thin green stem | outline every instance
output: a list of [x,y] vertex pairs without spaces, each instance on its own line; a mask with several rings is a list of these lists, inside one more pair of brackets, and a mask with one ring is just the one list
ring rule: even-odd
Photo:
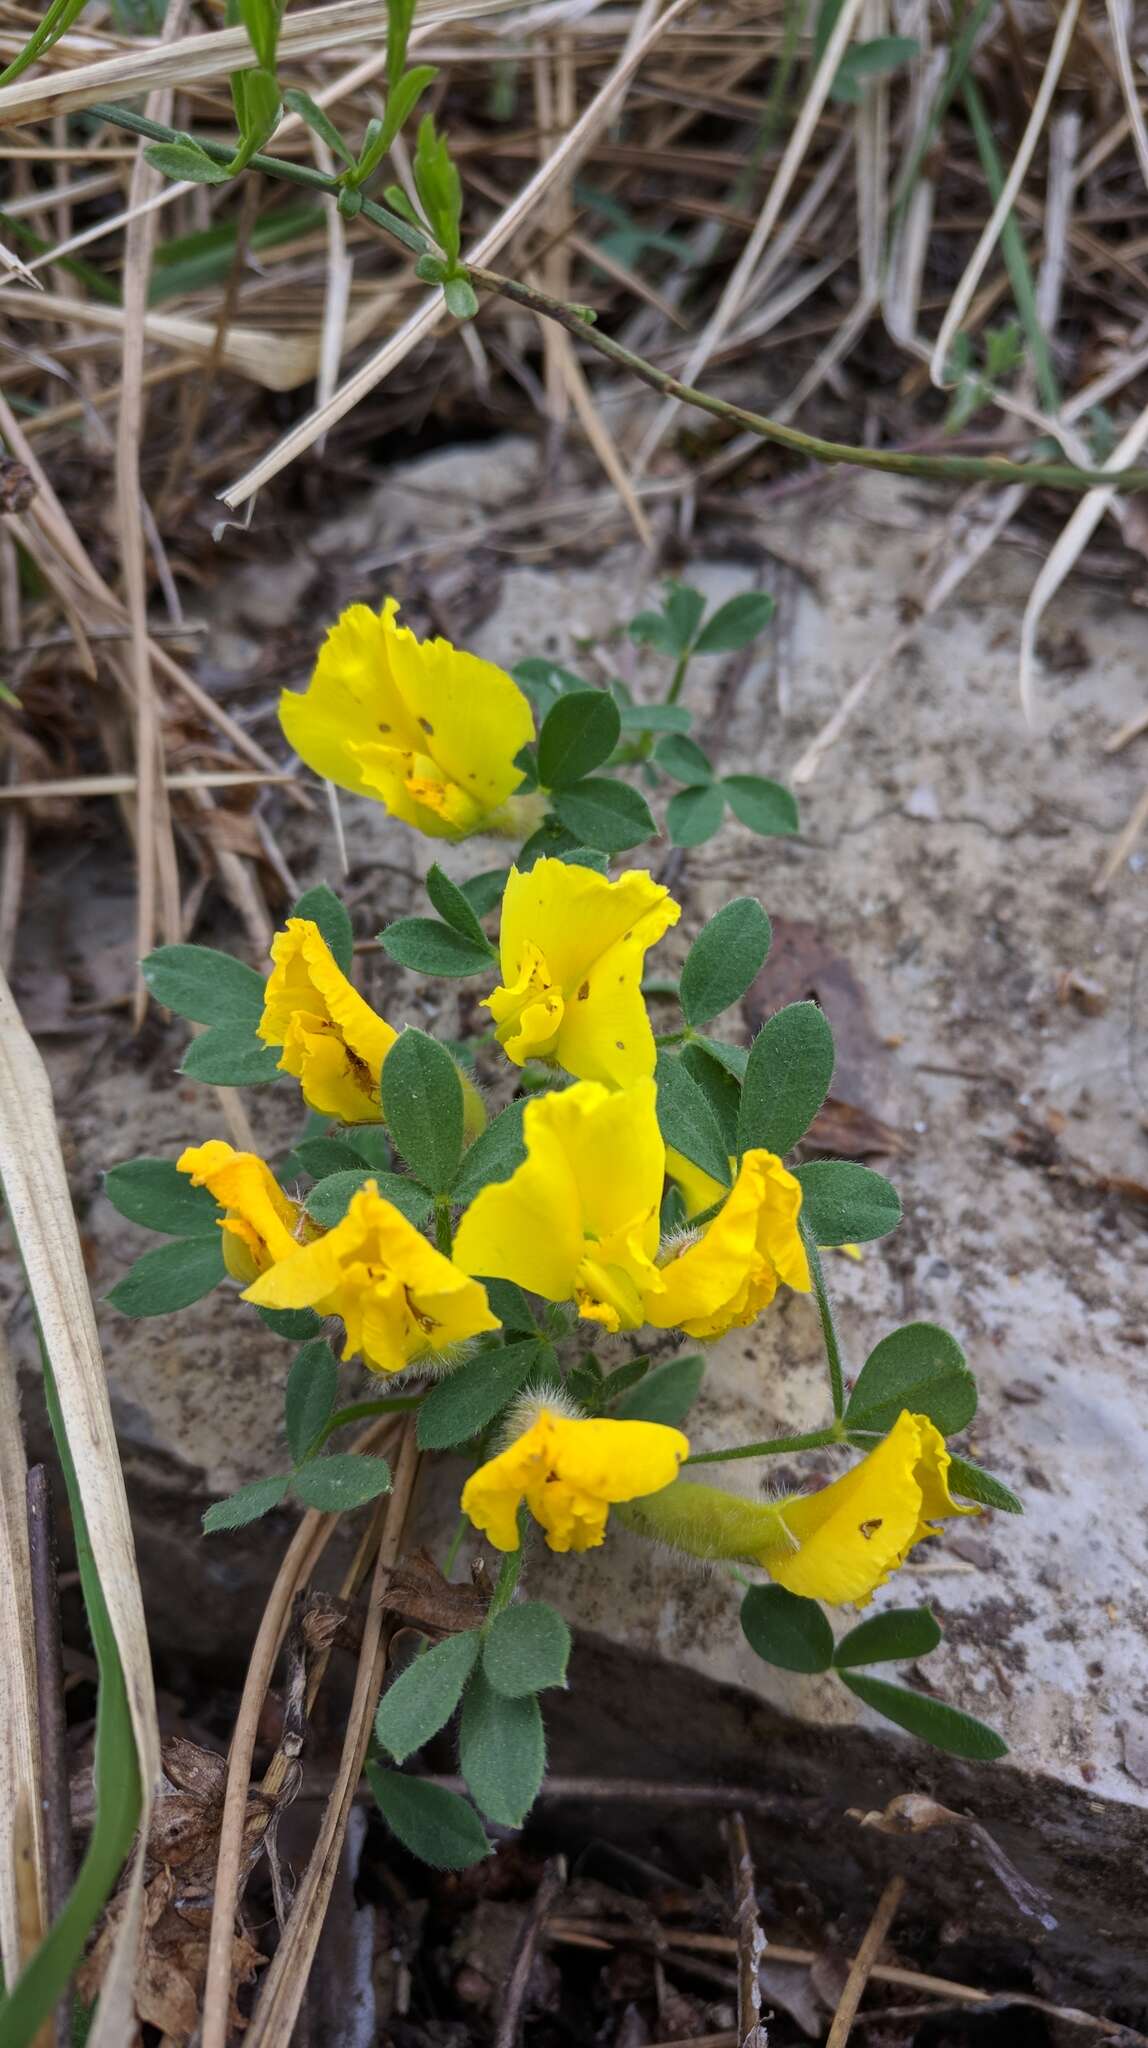
[[818,1308],[829,1373],[832,1400],[835,1418],[840,1422],[845,1410],[844,1374],[838,1340],[831,1307],[825,1283],[819,1250],[803,1218],[800,1223],[801,1234],[805,1247]]
[[510,1603],[516,1590],[522,1566],[523,1553],[522,1532],[520,1527],[518,1547],[513,1551],[505,1554],[497,1583],[486,1616],[484,1627],[488,1628],[497,1617]]
[[[1016,462],[1002,456],[937,455],[864,448],[811,435],[680,382],[597,329],[587,309],[565,303],[533,287],[473,264],[466,270],[471,282],[562,326],[603,357],[625,369],[651,389],[814,462],[832,466],[841,464],[883,473],[963,482],[972,481],[1085,491],[1101,486],[1122,495],[1148,489],[1148,469],[1137,468],[1109,471],[1062,462]],[[250,160],[250,168],[339,198],[340,182],[304,165],[257,152]],[[122,108],[100,102],[87,110],[101,120],[157,141],[180,141],[182,133]],[[409,249],[430,254],[426,240],[398,216],[370,201],[364,201],[361,214]],[[215,161],[230,161],[230,151],[199,141]]]
[[444,1579],[449,1579],[457,1561],[459,1553],[470,1526],[468,1517],[462,1513],[459,1518],[443,1562],[442,1573]]
[[447,1257],[451,1255],[453,1240],[451,1205],[448,1198],[441,1198],[435,1202],[435,1230],[436,1246],[440,1253]]
[[839,1425],[835,1424],[819,1430],[777,1438],[711,1452],[694,1454],[683,1460],[683,1467],[703,1464],[728,1462],[754,1457],[778,1455],[821,1447],[844,1440]]
[[679,657],[668,689],[663,702],[671,705],[677,702],[685,681],[693,648],[687,648]]
[[336,1431],[355,1422],[387,1413],[414,1409],[420,1407],[425,1395],[398,1396],[351,1404],[334,1412],[307,1448],[306,1459],[314,1457]]

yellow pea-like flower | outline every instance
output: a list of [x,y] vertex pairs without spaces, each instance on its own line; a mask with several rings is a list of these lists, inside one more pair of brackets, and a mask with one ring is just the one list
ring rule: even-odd
[[699,1558],[755,1561],[791,1593],[835,1604],[865,1604],[920,1541],[936,1533],[942,1519],[979,1512],[977,1506],[953,1501],[947,1484],[950,1459],[941,1435],[929,1418],[903,1411],[885,1439],[839,1478],[816,1491],[769,1504],[683,1479],[653,1499],[628,1508],[623,1519],[635,1530]]
[[467,1273],[511,1280],[554,1302],[575,1300],[580,1314],[613,1331],[638,1328],[646,1318],[646,1300],[663,1286],[655,1261],[664,1173],[664,1146],[658,1126],[654,1081],[646,1077],[617,1092],[588,1081],[528,1101],[522,1131],[528,1157],[506,1181],[482,1188],[463,1215],[454,1243],[454,1259]]
[[477,830],[516,830],[519,822],[502,812],[524,777],[514,758],[533,737],[533,719],[528,699],[504,670],[439,638],[423,642],[397,622],[397,600],[388,597],[380,614],[363,604],[351,606],[328,632],[306,693],[283,692],[279,708],[280,723],[291,746],[316,773],[353,792],[381,801],[392,815],[427,835],[457,840]]
[[427,1357],[439,1355],[481,1333],[500,1327],[482,1286],[429,1243],[395,1206],[381,1197],[374,1181],[369,1181],[353,1196],[344,1219],[320,1237],[277,1262],[248,1288],[243,1297],[259,1306],[276,1309],[317,1308],[321,1314],[341,1316],[345,1326],[344,1361],[361,1353],[365,1364],[374,1372],[394,1373]]
[[680,906],[643,870],[628,871],[613,881],[591,869],[543,857],[526,873],[512,867],[503,898],[499,942],[502,983],[487,1000],[503,1050],[519,1066],[532,1058],[555,1062],[576,1077],[618,1088],[653,1072],[657,1052],[640,987],[646,951],[680,918]]
[[810,1291],[811,1276],[798,1225],[802,1187],[777,1156],[759,1148],[744,1153],[737,1177],[718,1214],[694,1237],[684,1236],[679,1250],[661,1266],[662,1290],[647,1303],[647,1320],[659,1328],[679,1327],[695,1338],[714,1338],[734,1327],[747,1326],[771,1302],[781,1282],[799,1291]]
[[630,1501],[670,1485],[690,1447],[682,1432],[656,1423],[593,1418],[574,1419],[551,1407],[539,1404],[504,1451],[482,1465],[467,1481],[461,1500],[462,1510],[499,1551],[514,1551],[519,1547],[518,1511],[523,1502],[546,1533],[547,1545],[555,1552],[584,1551],[603,1543],[610,1504]]
[[399,1034],[359,994],[337,964],[318,926],[308,919],[292,918],[271,943],[273,970],[266,984],[263,1013],[256,1033],[265,1044],[282,1047],[279,1068],[299,1080],[305,1101],[315,1110],[348,1123],[381,1121],[380,1078],[382,1064]]
[[233,1278],[249,1283],[281,1258],[289,1257],[299,1249],[299,1233],[307,1227],[301,1209],[285,1195],[266,1163],[254,1154],[236,1151],[228,1142],[213,1139],[200,1146],[185,1149],[177,1162],[178,1171],[189,1176],[194,1186],[205,1186],[227,1212],[221,1220],[224,1261]]

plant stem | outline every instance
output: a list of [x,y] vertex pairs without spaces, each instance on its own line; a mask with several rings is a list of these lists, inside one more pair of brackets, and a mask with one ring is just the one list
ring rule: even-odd
[[522,1535],[521,1529],[518,1548],[504,1556],[499,1576],[486,1616],[484,1627],[488,1627],[510,1603],[516,1590],[521,1570],[523,1554]]
[[829,1372],[832,1399],[835,1418],[840,1422],[845,1408],[844,1376],[839,1345],[832,1312],[824,1279],[819,1250],[805,1222],[801,1219],[799,1225],[807,1256],[819,1313]]
[[[894,450],[871,449],[812,436],[681,382],[598,330],[586,309],[565,303],[533,287],[473,264],[466,269],[471,282],[562,326],[602,356],[623,368],[655,391],[810,460],[831,466],[842,464],[883,473],[965,482],[976,481],[1084,491],[1100,487],[1122,494],[1148,490],[1148,469],[1131,467],[1116,472],[1066,463],[1016,462],[1002,456],[925,455]],[[339,198],[339,180],[292,161],[257,153],[247,167]],[[87,111],[100,120],[156,141],[181,141],[182,133],[120,107],[98,102]],[[430,253],[426,240],[397,215],[365,199],[361,213],[408,249],[421,254]],[[229,162],[231,151],[195,138],[215,161]]]
[[440,1253],[447,1257],[451,1255],[453,1240],[450,1198],[439,1198],[435,1204],[435,1228],[436,1246]]
[[685,681],[692,652],[692,647],[684,650],[679,657],[668,689],[663,702],[671,705],[677,702]]
[[445,1556],[442,1568],[443,1579],[448,1579],[455,1566],[463,1542],[470,1527],[468,1516],[460,1514],[455,1530]]
[[843,1433],[835,1423],[822,1429],[800,1434],[777,1438],[707,1453],[692,1454],[683,1461],[683,1467],[703,1464],[727,1462],[753,1457],[777,1455],[816,1448],[842,1441]]
[[421,1405],[424,1395],[398,1396],[352,1404],[334,1412],[307,1448],[304,1463],[314,1457],[336,1431],[358,1420],[386,1413],[414,1409]]

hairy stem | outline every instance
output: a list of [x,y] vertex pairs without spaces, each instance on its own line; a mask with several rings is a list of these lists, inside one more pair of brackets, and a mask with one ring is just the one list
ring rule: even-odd
[[835,1418],[840,1423],[845,1407],[844,1374],[838,1340],[831,1307],[826,1288],[819,1250],[805,1222],[802,1218],[799,1225],[805,1247],[818,1308],[829,1373],[832,1399]]
[[[567,304],[533,287],[474,264],[466,269],[472,284],[507,299],[559,325],[655,391],[814,462],[830,466],[842,464],[883,473],[965,482],[974,481],[1060,488],[1081,492],[1102,486],[1121,494],[1148,489],[1148,468],[1109,471],[1061,462],[1013,461],[1003,456],[935,455],[866,448],[813,436],[686,384],[599,331],[586,308]],[[304,165],[258,152],[251,158],[247,168],[319,191],[337,200],[341,190],[338,180]],[[180,132],[118,106],[98,102],[87,110],[92,116],[151,140],[168,143],[183,139]],[[426,239],[400,217],[370,200],[363,200],[361,214],[415,254],[431,253]],[[228,163],[232,151],[195,138],[215,162]]]
[[682,1467],[713,1463],[729,1462],[754,1457],[778,1455],[826,1446],[843,1440],[843,1433],[837,1423],[821,1429],[705,1453],[694,1454],[684,1459]]

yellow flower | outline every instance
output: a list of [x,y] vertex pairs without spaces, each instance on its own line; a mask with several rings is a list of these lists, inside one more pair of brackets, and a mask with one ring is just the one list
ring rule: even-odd
[[244,1298],[262,1307],[281,1309],[317,1308],[322,1314],[341,1316],[346,1327],[345,1360],[361,1352],[367,1366],[375,1372],[395,1372],[429,1355],[438,1354],[482,1332],[500,1327],[491,1310],[484,1289],[433,1247],[397,1209],[379,1195],[376,1182],[370,1180],[353,1196],[344,1219],[311,1244],[294,1249],[247,1289]]
[[801,1186],[774,1154],[756,1149],[744,1153],[736,1181],[717,1215],[692,1242],[685,1237],[682,1249],[660,1268],[664,1290],[647,1304],[647,1319],[657,1328],[679,1327],[695,1338],[710,1338],[749,1324],[771,1300],[782,1282],[800,1291],[809,1291],[811,1282],[807,1258],[798,1227]]
[[280,722],[290,744],[312,770],[351,791],[382,801],[392,815],[428,835],[453,839],[509,822],[496,816],[523,778],[514,757],[534,735],[529,703],[509,674],[440,638],[424,642],[397,623],[397,600],[388,597],[379,615],[363,604],[351,606],[328,632],[306,693],[283,692],[279,708]]
[[663,1285],[654,1261],[659,1239],[659,1211],[664,1175],[664,1147],[658,1126],[654,1081],[648,1077],[619,1092],[588,1082],[530,1100],[524,1110],[523,1133],[528,1157],[506,1181],[482,1188],[463,1216],[455,1239],[454,1258],[465,1271],[484,1277],[510,1279],[552,1301],[576,1300],[579,1313],[612,1331],[637,1328],[645,1318],[645,1297]]
[[656,1492],[671,1483],[690,1447],[683,1433],[660,1424],[606,1419],[574,1419],[541,1405],[525,1429],[506,1449],[480,1467],[465,1484],[461,1503],[463,1510],[499,1551],[515,1551],[520,1543],[516,1516],[523,1500],[545,1531],[548,1546],[556,1552],[583,1551],[603,1543],[609,1505]]
[[[666,1172],[680,1190],[687,1218],[692,1219],[725,1198],[729,1191],[728,1183],[721,1183],[675,1148],[667,1147]],[[736,1158],[730,1158],[731,1171],[736,1168]]]
[[229,1272],[235,1278],[248,1283],[275,1263],[299,1250],[298,1230],[303,1226],[301,1209],[284,1194],[267,1164],[252,1153],[237,1152],[224,1140],[212,1140],[198,1147],[186,1148],[176,1163],[179,1171],[190,1176],[193,1186],[205,1186],[228,1213],[221,1221],[224,1259]]
[[777,1510],[792,1552],[787,1556],[763,1555],[760,1559],[775,1580],[796,1594],[837,1603],[864,1603],[921,1540],[936,1533],[940,1519],[979,1512],[975,1505],[960,1505],[951,1498],[948,1485],[950,1459],[942,1436],[929,1418],[903,1411],[886,1437],[858,1464],[819,1491],[780,1502]]
[[283,1047],[279,1067],[299,1080],[305,1101],[314,1109],[348,1123],[378,1121],[382,1117],[379,1080],[383,1062],[398,1034],[357,992],[337,964],[316,923],[293,917],[271,943],[273,970],[267,982],[258,1036],[266,1044]]
[[543,857],[525,874],[512,867],[503,898],[500,935],[501,986],[485,1001],[495,1020],[497,1037],[511,1059],[521,1066],[529,1058],[555,1061],[576,1077],[618,1087],[654,1072],[655,1046],[640,987],[645,953],[680,917],[680,906],[644,870],[629,871],[613,881],[589,868]]
[[836,1604],[865,1604],[916,1543],[933,1534],[942,1518],[981,1511],[951,1499],[947,1479],[950,1460],[941,1435],[928,1418],[903,1412],[885,1440],[841,1477],[814,1493],[768,1503],[681,1479],[655,1497],[627,1508],[622,1519],[638,1533],[705,1560],[735,1559],[755,1562],[792,1593]]

